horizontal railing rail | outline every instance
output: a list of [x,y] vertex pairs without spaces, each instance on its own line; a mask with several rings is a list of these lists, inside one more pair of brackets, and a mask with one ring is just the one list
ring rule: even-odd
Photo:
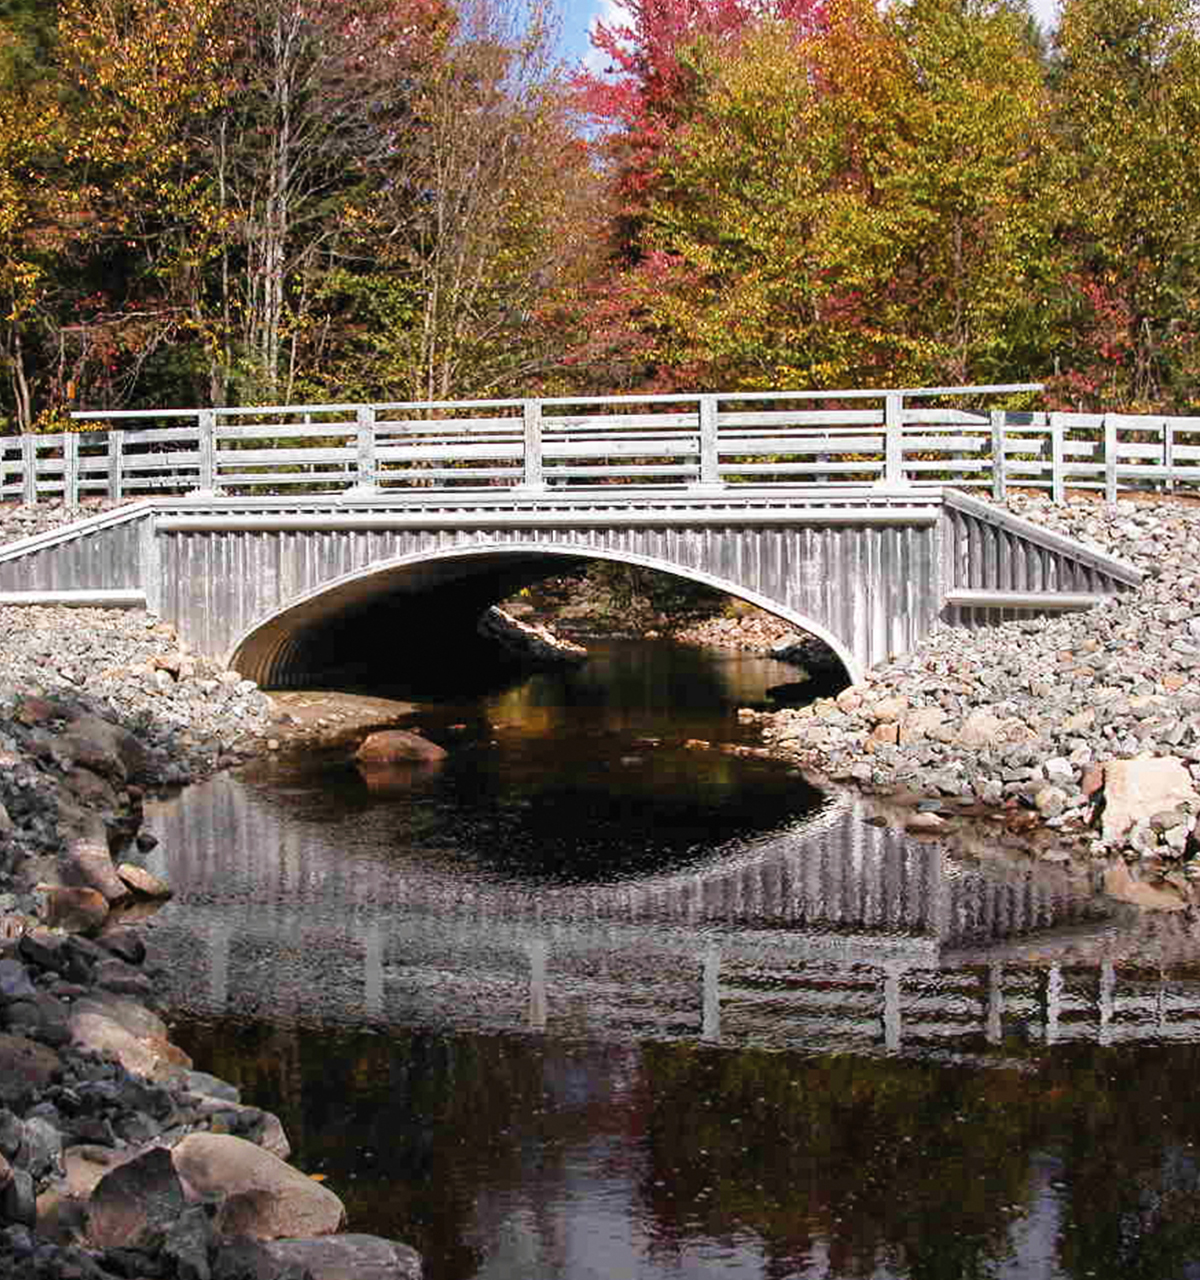
[[954,407],[953,403],[1040,390],[1038,383],[1001,386],[824,392],[746,392],[639,396],[113,411],[74,414],[81,431],[0,437],[0,499],[66,502],[173,494],[234,495],[348,493],[366,496],[418,489],[511,491],[531,495],[568,488],[633,484],[698,491],[734,490],[741,485],[951,485],[1003,496],[1009,488],[1044,490],[1061,502],[1068,488],[1102,492],[1111,501],[1128,488],[1200,488],[1200,417],[1068,414]]

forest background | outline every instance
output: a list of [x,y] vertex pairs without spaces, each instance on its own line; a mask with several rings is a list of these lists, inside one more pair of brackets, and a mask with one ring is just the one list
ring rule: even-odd
[[1200,395],[1200,14],[1194,0],[1068,0],[1048,37],[1018,0],[623,0],[618,20],[595,27],[588,67],[556,61],[556,14],[536,0],[0,0],[0,430],[62,430],[70,410],[694,390],[828,389],[1045,380],[1050,407],[1188,413]]

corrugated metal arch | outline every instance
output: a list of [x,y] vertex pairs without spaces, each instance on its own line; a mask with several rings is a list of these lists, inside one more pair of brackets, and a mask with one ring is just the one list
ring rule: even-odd
[[[732,580],[657,557],[590,546],[531,542],[484,543],[416,553],[367,565],[298,596],[270,614],[258,619],[237,638],[227,654],[226,664],[267,688],[286,683],[289,669],[296,662],[303,630],[401,591],[416,595],[432,586],[478,576],[487,571],[487,563],[511,567],[518,563],[602,560],[631,564],[701,583],[766,610],[825,642],[841,661],[852,683],[862,679],[862,667],[852,652],[851,638],[838,636],[820,621]],[[560,564],[547,568],[546,577],[562,569]]]

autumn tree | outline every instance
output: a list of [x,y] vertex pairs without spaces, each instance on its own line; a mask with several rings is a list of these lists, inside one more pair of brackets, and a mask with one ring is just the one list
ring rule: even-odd
[[1058,117],[1074,214],[1066,228],[1078,255],[1077,271],[1063,279],[1075,304],[1079,339],[1064,380],[1066,395],[1075,403],[1149,408],[1187,405],[1195,395],[1200,377],[1196,348],[1200,306],[1200,12],[1193,0],[1067,0],[1056,36]]
[[349,372],[415,400],[510,393],[535,386],[560,361],[562,342],[556,307],[586,278],[595,240],[600,190],[585,147],[575,132],[560,70],[553,58],[554,33],[548,10],[516,1],[470,0],[458,9],[453,33],[440,57],[414,76],[411,98],[412,125],[386,167],[383,188],[365,189],[346,213],[341,272],[329,282],[350,323],[339,328],[343,349],[333,366],[341,386]]
[[705,34],[675,54],[676,80],[686,85],[644,180],[635,252],[619,278],[634,322],[653,337],[657,367],[685,384],[773,387],[958,381],[1007,376],[1043,356],[1047,335],[1037,329],[1036,277],[1050,254],[1051,222],[1035,201],[1047,143],[1041,69],[1021,15],[1003,6],[953,0],[915,0],[882,13],[860,0],[831,0],[817,25],[769,18],[716,38]]
[[39,346],[54,327],[52,316],[58,288],[55,269],[73,207],[62,186],[63,152],[68,140],[67,117],[58,95],[53,66],[55,43],[55,11],[47,0],[5,0],[0,6],[0,362],[7,393],[0,391],[0,425],[28,431],[38,418],[41,393],[47,380]]

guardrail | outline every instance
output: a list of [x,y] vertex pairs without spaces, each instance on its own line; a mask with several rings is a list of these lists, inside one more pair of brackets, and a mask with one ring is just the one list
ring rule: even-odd
[[715,491],[740,485],[878,483],[893,487],[938,483],[987,490],[1001,498],[1009,487],[1045,489],[1062,502],[1067,487],[1102,491],[1111,500],[1128,487],[1200,487],[1200,419],[973,410],[945,406],[947,400],[1041,389],[1038,383],[1000,386],[823,392],[772,392],[346,405],[320,405],[77,413],[79,422],[105,422],[107,429],[0,438],[0,499],[60,500],[72,505],[89,496],[113,500],[162,493],[237,494],[347,491],[367,495],[415,488],[459,490],[505,488],[536,495],[564,486],[637,484]]

